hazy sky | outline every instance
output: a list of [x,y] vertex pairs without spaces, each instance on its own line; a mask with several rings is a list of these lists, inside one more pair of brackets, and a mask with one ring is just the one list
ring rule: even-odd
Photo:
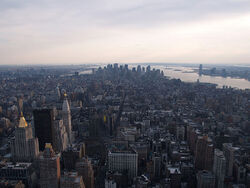
[[111,63],[118,62],[122,63],[139,62],[172,62],[207,63],[250,64],[250,0],[56,0],[0,0],[0,64],[65,63]]

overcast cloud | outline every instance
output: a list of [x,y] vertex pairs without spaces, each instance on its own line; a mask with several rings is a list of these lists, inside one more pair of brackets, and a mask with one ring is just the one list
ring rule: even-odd
[[138,62],[173,62],[246,64],[250,64],[250,0],[59,0],[0,0],[0,64],[63,63],[108,63],[119,62],[123,63]]

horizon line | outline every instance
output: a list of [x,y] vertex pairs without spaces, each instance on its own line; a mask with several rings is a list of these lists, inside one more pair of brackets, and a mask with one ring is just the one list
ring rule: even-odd
[[93,63],[87,63],[81,62],[83,63],[40,63],[34,64],[30,63],[24,64],[0,64],[1,67],[5,66],[8,67],[8,66],[11,67],[15,66],[22,67],[26,66],[30,67],[45,66],[49,67],[50,66],[78,66],[82,65],[89,66],[93,66],[113,64],[126,65],[124,64],[133,65],[141,65],[139,64],[145,65],[149,65],[153,64],[158,65],[167,65],[165,64],[174,65],[199,65],[201,64],[207,66],[244,66],[249,67],[250,65],[250,63],[239,63],[235,64],[219,63],[205,63],[199,62],[201,63],[180,62],[136,62],[130,62],[126,63],[122,62],[109,62],[103,63],[105,62]]

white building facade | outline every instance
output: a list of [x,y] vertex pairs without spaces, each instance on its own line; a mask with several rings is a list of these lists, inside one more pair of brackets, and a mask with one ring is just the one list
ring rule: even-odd
[[72,136],[72,132],[71,117],[71,113],[69,103],[67,98],[65,94],[65,98],[63,102],[62,108],[62,112],[63,124],[65,125],[67,134],[68,134],[68,138],[69,144],[72,144],[73,140]]
[[138,155],[135,151],[131,150],[132,151],[109,151],[108,156],[108,162],[109,170],[113,171],[117,171],[121,173],[127,170],[129,179],[130,178],[133,178],[137,176],[138,166]]

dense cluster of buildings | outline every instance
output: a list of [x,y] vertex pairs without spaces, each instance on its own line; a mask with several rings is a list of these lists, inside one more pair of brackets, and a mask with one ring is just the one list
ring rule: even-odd
[[227,88],[216,88],[216,85],[201,83],[185,83],[175,79],[169,79],[159,70],[141,66],[130,68],[126,65],[113,64],[91,70],[93,74],[80,74],[69,69],[36,68],[32,74],[28,74],[30,68],[22,68],[15,70],[8,69],[0,71],[0,154],[1,158],[0,167],[0,187],[83,188],[92,188],[96,187],[115,188],[131,187],[138,188],[152,187],[157,188],[246,188],[250,186],[250,91]]

